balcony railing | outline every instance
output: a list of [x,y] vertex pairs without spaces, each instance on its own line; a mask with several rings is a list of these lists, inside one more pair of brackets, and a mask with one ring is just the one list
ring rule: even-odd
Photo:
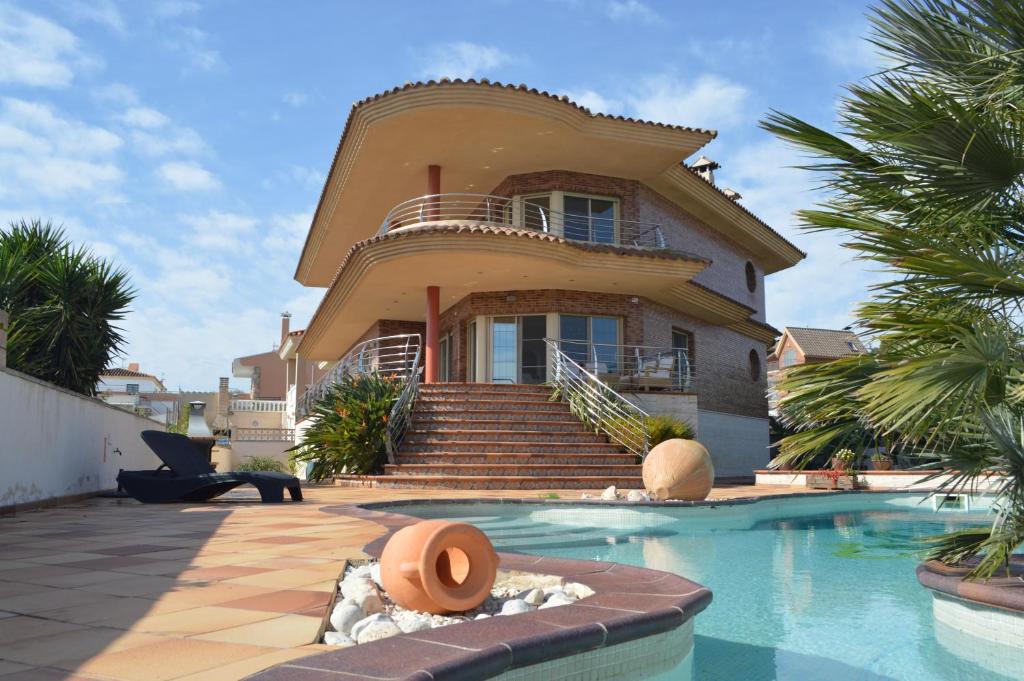
[[668,391],[691,392],[695,390],[695,366],[686,349],[654,346],[604,344],[564,339],[554,341],[566,356],[599,378],[602,382],[618,391]]
[[294,430],[282,428],[233,428],[231,435],[231,441],[259,441],[288,442],[290,443],[294,441]]
[[285,400],[252,400],[236,399],[230,401],[230,410],[233,412],[285,412],[287,404]]
[[423,196],[400,203],[389,212],[380,228],[378,235],[422,224],[450,222],[459,223],[471,222],[503,227],[534,230],[577,242],[654,249],[666,249],[665,237],[659,224],[653,223],[559,212],[530,202],[522,197],[513,198],[479,194],[450,193]]

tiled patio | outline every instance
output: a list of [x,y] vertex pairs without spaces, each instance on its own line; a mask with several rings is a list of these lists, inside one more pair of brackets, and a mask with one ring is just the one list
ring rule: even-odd
[[[144,506],[131,501],[98,498],[54,508],[0,516],[0,680],[5,681],[44,681],[63,679],[229,681],[325,647],[314,643],[344,560],[364,557],[362,546],[386,532],[383,526],[351,516],[321,513],[322,506],[410,498],[537,497],[545,492],[432,491],[307,487],[305,503],[255,504],[255,494],[242,493],[213,504]],[[714,489],[712,499],[807,491],[733,486]],[[562,491],[562,499],[577,499],[580,491]]]

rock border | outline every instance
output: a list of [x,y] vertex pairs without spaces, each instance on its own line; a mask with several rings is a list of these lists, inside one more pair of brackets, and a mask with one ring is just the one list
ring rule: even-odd
[[1011,557],[1010,568],[1010,576],[995,576],[987,581],[964,581],[964,576],[969,572],[969,568],[949,567],[935,560],[920,564],[916,570],[917,580],[926,588],[961,600],[968,601],[981,605],[1016,612],[1024,619],[1024,556]]
[[[415,681],[483,681],[506,671],[529,666],[670,631],[682,626],[709,605],[713,596],[709,589],[675,574],[609,562],[586,561],[500,552],[500,569],[553,575],[589,586],[596,594],[568,605],[506,617],[493,617],[456,625],[395,636],[378,641],[296,659],[247,677],[253,681],[321,681],[325,679],[376,678]],[[403,504],[387,503],[327,507],[325,512],[347,514],[383,525],[389,532],[363,547],[366,553],[378,559],[393,532],[422,519],[378,509]]]

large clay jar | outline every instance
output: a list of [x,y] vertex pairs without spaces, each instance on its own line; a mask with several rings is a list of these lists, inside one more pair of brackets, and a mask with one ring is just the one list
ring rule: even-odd
[[384,587],[389,596],[399,605],[407,609],[438,614],[470,610],[481,604],[489,595],[495,580],[499,559],[486,535],[473,525],[442,520],[428,520],[400,529],[387,543],[381,557],[381,574]]
[[704,500],[712,489],[714,481],[714,468],[709,452],[705,447],[695,440],[669,439],[655,446],[646,457],[643,465],[642,476],[646,489],[659,500]]

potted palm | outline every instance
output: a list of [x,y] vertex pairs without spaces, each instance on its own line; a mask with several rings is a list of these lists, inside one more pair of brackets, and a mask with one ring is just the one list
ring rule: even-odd
[[887,471],[892,469],[893,465],[892,459],[886,454],[882,452],[875,452],[871,458],[873,469],[881,471]]

